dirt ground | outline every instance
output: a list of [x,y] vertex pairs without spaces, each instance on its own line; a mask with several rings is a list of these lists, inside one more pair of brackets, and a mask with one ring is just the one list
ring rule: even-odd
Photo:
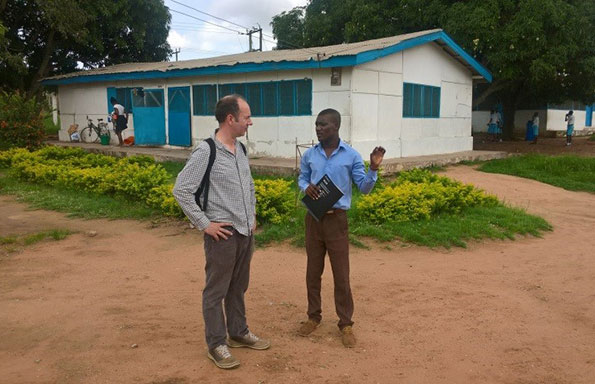
[[[555,228],[541,238],[526,237],[513,241],[484,241],[470,244],[467,249],[439,249],[370,243],[373,250],[351,249],[352,287],[354,292],[357,347],[347,351],[341,344],[334,311],[330,267],[323,277],[323,323],[311,337],[298,337],[295,330],[306,317],[305,251],[284,245],[258,249],[253,256],[251,285],[246,297],[249,328],[273,342],[270,351],[232,350],[243,364],[232,372],[218,369],[206,358],[201,303],[204,261],[201,233],[178,223],[156,226],[143,222],[70,219],[56,212],[33,211],[10,197],[0,195],[0,235],[30,233],[47,229],[68,228],[78,232],[61,241],[39,243],[0,259],[0,383],[150,383],[157,384],[218,383],[447,383],[589,384],[595,382],[595,256],[592,243],[595,224],[595,194],[567,191],[537,182],[503,175],[481,173],[466,165],[447,169],[446,175],[479,186],[510,203],[546,218]],[[97,230],[98,236],[88,237],[86,230]]]

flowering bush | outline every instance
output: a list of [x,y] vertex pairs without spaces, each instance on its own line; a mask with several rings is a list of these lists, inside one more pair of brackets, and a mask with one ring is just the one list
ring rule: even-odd
[[150,206],[158,209],[165,214],[169,216],[179,217],[183,217],[184,214],[173,195],[173,189],[174,185],[170,183],[169,184],[165,184],[152,188],[146,200],[147,204]]
[[[82,191],[110,195],[119,195],[142,201],[170,216],[182,217],[183,213],[172,193],[173,185],[169,181],[170,176],[165,169],[148,156],[137,156],[120,159],[104,155],[88,153],[81,149],[53,147],[48,146],[33,152],[22,149],[12,149],[0,153],[0,167],[9,167],[14,175],[23,180],[59,186]],[[293,213],[295,193],[290,189],[291,181],[280,180],[255,180],[258,222],[280,223]]]
[[43,103],[39,102],[34,98],[26,98],[26,96],[18,92],[12,93],[0,92],[0,149],[6,149],[14,147],[21,147],[30,149],[34,149],[41,146],[45,137],[44,125],[43,122],[45,115]]
[[427,219],[441,213],[457,213],[466,207],[479,206],[493,206],[499,202],[495,196],[489,195],[471,185],[465,185],[459,182],[421,170],[412,170],[400,174],[396,181],[377,192],[362,196],[357,205],[359,215],[365,220],[378,224],[387,221],[412,221],[422,219]]
[[255,180],[255,193],[257,202],[256,207],[256,213],[258,221],[262,224],[268,222],[278,224],[289,218],[294,208],[294,204],[295,193],[290,190],[291,182],[283,179],[277,179],[275,180]]

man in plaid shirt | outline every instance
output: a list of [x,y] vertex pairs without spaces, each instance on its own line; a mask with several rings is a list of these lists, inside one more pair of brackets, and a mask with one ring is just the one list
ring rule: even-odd
[[252,122],[249,104],[240,95],[228,95],[217,102],[215,114],[219,127],[211,137],[215,145],[215,160],[209,175],[210,181],[207,201],[200,206],[206,206],[205,211],[196,203],[195,194],[206,174],[211,148],[206,141],[201,142],[195,149],[177,178],[173,193],[180,206],[191,222],[200,230],[204,231],[205,266],[206,278],[203,294],[203,313],[208,356],[218,368],[229,369],[237,366],[241,363],[231,355],[228,347],[246,347],[259,350],[269,349],[271,343],[255,335],[248,329],[245,313],[244,294],[248,288],[251,258],[253,253],[254,243],[253,233],[256,226],[254,185],[246,153],[237,138],[245,135]]

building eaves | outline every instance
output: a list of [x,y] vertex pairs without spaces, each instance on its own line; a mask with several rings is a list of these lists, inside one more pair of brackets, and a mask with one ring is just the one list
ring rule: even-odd
[[109,81],[172,78],[207,75],[315,68],[350,66],[361,64],[419,45],[434,41],[447,52],[477,75],[481,76],[491,83],[492,75],[460,47],[441,29],[435,29],[354,43],[289,50],[278,50],[262,52],[251,52],[203,59],[174,62],[129,63],[49,77],[41,81],[45,85],[58,85]]

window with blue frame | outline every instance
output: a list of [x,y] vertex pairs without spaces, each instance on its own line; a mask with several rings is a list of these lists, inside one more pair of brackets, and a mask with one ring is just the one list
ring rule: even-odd
[[[247,100],[250,105],[252,116],[285,116],[312,115],[312,80],[307,78],[302,80],[276,81],[252,83],[235,83],[218,85],[218,97],[234,94],[240,94]],[[193,115],[207,115],[212,116],[217,99],[217,85],[193,85]]]
[[403,118],[440,118],[440,96],[441,88],[437,87],[410,83],[404,83],[403,90]]
[[213,116],[215,109],[215,105],[217,101],[217,90],[216,85],[195,85],[192,87],[193,97],[193,114],[196,115],[209,116]]

